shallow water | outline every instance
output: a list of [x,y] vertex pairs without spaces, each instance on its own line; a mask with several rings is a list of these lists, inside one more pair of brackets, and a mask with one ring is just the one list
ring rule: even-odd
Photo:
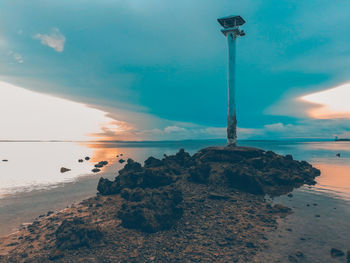
[[[49,210],[60,209],[72,203],[77,202],[96,193],[97,182],[101,176],[113,178],[122,166],[117,160],[131,158],[142,163],[149,156],[160,158],[165,154],[169,155],[175,153],[182,147],[192,154],[204,147],[216,145],[225,145],[225,140],[212,140],[208,141],[151,142],[119,143],[92,143],[64,142],[0,142],[0,235],[8,233],[17,227],[21,222],[30,221],[36,216]],[[240,145],[257,147],[267,150],[272,150],[280,154],[292,154],[296,160],[307,160],[320,169],[322,173],[317,179],[318,184],[311,187],[304,187],[298,191],[313,197],[319,196],[326,200],[339,200],[347,204],[350,199],[350,142],[312,142],[270,141],[241,141]],[[96,162],[105,160],[110,163],[98,174],[93,174],[91,170]],[[71,168],[70,172],[60,174],[60,167]],[[83,159],[87,156],[92,158],[79,164],[78,159]],[[337,152],[341,154],[340,158],[336,157]],[[121,154],[124,156],[117,158],[116,156]],[[1,162],[5,158],[9,162]]]

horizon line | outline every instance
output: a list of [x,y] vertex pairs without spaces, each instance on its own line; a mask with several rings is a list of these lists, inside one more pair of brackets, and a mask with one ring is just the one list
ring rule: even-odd
[[[226,139],[222,138],[217,138],[215,139],[200,139],[166,140],[130,140],[132,141],[124,140],[0,140],[0,142],[66,142],[87,143],[134,143],[155,142],[184,142],[193,141],[197,142],[204,141],[226,141]],[[277,139],[238,139],[238,141],[334,141],[334,139],[326,138],[281,138]]]

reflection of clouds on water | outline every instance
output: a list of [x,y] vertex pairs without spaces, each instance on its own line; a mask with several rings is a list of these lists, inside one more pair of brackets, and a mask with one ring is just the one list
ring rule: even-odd
[[[85,175],[90,173],[93,167],[92,163],[85,161],[79,164],[78,160],[93,154],[93,150],[75,143],[67,142],[2,142],[0,145],[0,157],[9,159],[6,163],[0,162],[0,194],[4,195],[15,192],[24,192],[36,189],[45,189],[61,183],[71,182],[80,176]],[[65,167],[72,170],[64,173],[59,172],[61,167]]]
[[114,146],[113,147],[109,147],[107,146],[111,144],[105,143],[81,143],[83,146],[88,148],[93,151],[92,152],[90,162],[94,165],[99,162],[102,161],[108,161],[108,165],[100,168],[101,172],[109,171],[111,167],[115,165],[119,159],[116,156],[121,154],[122,153],[120,149]]
[[313,165],[320,170],[322,175],[316,178],[317,184],[312,188],[317,191],[320,191],[346,199],[350,200],[350,166],[344,164],[322,163],[318,163]]
[[316,142],[308,143],[307,142],[306,147],[313,150],[321,150],[340,151],[349,151],[350,153],[350,142],[339,142],[334,141],[330,142],[321,142],[323,143]]

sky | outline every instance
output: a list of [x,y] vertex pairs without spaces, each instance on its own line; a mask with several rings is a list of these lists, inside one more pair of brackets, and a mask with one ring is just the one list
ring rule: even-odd
[[[159,140],[224,138],[227,115],[227,44],[216,18],[238,13],[246,20],[244,37],[237,39],[237,82],[236,97],[239,139],[329,138],[350,136],[350,109],[345,98],[350,98],[350,18],[350,1],[341,0],[330,1],[322,0],[299,1],[255,0],[242,1],[210,0],[193,1],[181,0],[174,1],[162,0],[99,0],[52,1],[42,0],[1,0],[0,5],[0,98],[4,101],[1,107],[3,116],[0,125],[0,139],[65,139],[80,140],[86,138],[125,140]],[[56,101],[38,106],[38,97],[45,101],[48,97]],[[15,107],[15,101],[18,96],[24,99]],[[50,112],[45,117],[39,114],[44,111]],[[14,95],[13,90],[21,91],[21,95]],[[77,117],[68,118],[68,112]],[[73,104],[77,111],[70,110]],[[31,125],[28,119],[35,119]]]

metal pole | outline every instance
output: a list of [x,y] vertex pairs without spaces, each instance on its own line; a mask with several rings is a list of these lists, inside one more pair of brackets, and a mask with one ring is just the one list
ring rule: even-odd
[[230,146],[236,146],[237,142],[237,127],[236,129],[237,123],[236,116],[235,93],[235,73],[236,39],[237,37],[235,33],[231,32],[227,34],[228,48],[228,109],[227,132],[227,144]]

